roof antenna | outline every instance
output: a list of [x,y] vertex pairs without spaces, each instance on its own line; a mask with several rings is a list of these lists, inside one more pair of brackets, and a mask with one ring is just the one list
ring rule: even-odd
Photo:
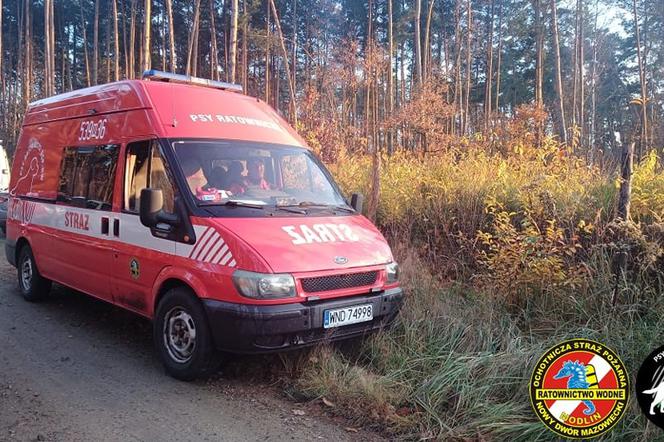
[[172,117],[172,127],[177,127],[178,122],[176,118],[174,101],[173,86],[170,86],[171,97]]

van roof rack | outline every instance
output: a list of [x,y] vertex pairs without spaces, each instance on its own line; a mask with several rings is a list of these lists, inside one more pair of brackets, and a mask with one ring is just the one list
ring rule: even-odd
[[241,85],[237,84],[213,80],[187,75],[176,74],[152,69],[143,72],[142,78],[145,80],[161,81],[196,85],[242,93],[243,89]]

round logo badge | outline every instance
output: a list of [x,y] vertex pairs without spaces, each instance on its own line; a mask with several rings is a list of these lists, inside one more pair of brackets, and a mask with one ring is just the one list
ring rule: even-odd
[[600,343],[585,339],[573,339],[562,342],[549,350],[540,358],[535,366],[530,383],[530,396],[532,405],[538,417],[547,427],[560,436],[577,439],[596,437],[609,431],[623,416],[629,396],[629,378],[626,368],[615,352]]
[[664,428],[664,345],[655,350],[645,359],[638,372],[636,380],[636,393],[638,402],[642,411],[648,419],[660,428]]
[[140,268],[138,260],[136,258],[132,258],[130,262],[130,273],[132,278],[134,279],[138,279],[140,275]]

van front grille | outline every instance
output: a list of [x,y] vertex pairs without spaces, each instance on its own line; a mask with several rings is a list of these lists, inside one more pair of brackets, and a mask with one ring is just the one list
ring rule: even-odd
[[378,271],[369,271],[365,272],[346,274],[340,274],[327,276],[304,278],[301,281],[302,287],[305,292],[311,293],[350,288],[357,287],[368,286],[375,283],[378,275]]

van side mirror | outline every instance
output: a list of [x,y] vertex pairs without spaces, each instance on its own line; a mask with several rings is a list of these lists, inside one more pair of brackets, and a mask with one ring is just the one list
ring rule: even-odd
[[360,213],[362,212],[364,197],[361,193],[352,193],[350,201],[350,205],[356,212]]
[[159,189],[145,188],[141,190],[140,199],[140,209],[139,214],[141,223],[146,227],[153,228],[162,223],[173,225],[178,224],[178,219],[177,215],[168,214],[163,211],[163,192]]

